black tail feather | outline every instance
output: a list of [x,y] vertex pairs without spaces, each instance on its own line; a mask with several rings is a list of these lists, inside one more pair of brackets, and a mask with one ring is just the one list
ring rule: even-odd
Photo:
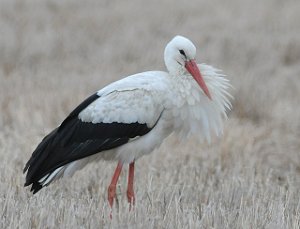
[[34,194],[38,192],[39,190],[43,188],[43,187],[40,183],[36,182],[32,183],[32,184],[30,192],[31,190],[33,193]]
[[54,129],[51,133],[47,135],[37,147],[29,160],[26,164],[23,171],[24,174],[27,170],[26,180],[24,186],[28,186],[32,184],[32,186],[31,191],[35,191],[33,192],[35,193],[41,189],[42,187],[38,182],[38,181],[42,176],[44,174],[39,174],[38,171],[39,170],[41,165],[49,155],[53,149],[53,142],[55,138],[57,130],[58,129]]

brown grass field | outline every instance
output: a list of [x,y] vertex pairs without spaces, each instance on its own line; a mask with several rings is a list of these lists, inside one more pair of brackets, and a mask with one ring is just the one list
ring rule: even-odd
[[[209,1],[202,0],[178,1],[140,1],[56,0],[39,1],[31,0],[1,0],[0,8],[0,228],[205,228],[300,228],[300,222],[300,13],[300,1],[294,0],[281,1],[275,0],[253,1],[249,0]],[[136,164],[136,205],[134,211],[129,212],[126,196],[127,167],[122,173],[117,191],[117,203],[113,211],[113,219],[109,218],[110,210],[107,201],[107,188],[116,164],[109,162],[92,163],[79,172],[71,179],[61,179],[33,196],[28,189],[23,187],[25,177],[21,170],[37,145],[48,132],[57,126],[72,109],[85,98],[108,83],[134,73],[149,70],[164,70],[163,50],[167,42],[176,34],[186,35],[198,46],[197,61],[207,63],[224,70],[235,89],[231,92],[234,96],[233,107],[225,126],[224,136],[220,139],[215,139],[211,145],[201,144],[191,138],[186,142],[179,142],[175,135],[169,137],[159,150],[140,159]]]

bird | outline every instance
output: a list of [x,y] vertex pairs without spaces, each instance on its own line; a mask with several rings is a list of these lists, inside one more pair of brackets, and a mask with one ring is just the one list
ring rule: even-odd
[[23,171],[26,175],[25,187],[31,185],[31,190],[34,194],[52,182],[62,177],[71,177],[76,171],[81,169],[88,163],[101,160],[114,161],[118,162],[107,192],[108,203],[112,208],[116,193],[116,187],[123,165],[129,165],[127,193],[127,199],[130,204],[135,204],[134,179],[135,162],[142,156],[150,153],[161,145],[164,140],[173,132],[177,133],[180,139],[184,139],[192,135],[198,136],[199,141],[211,142],[212,136],[220,136],[223,132],[223,123],[232,107],[231,103],[232,97],[230,92],[231,84],[222,71],[209,65],[196,63],[196,48],[192,41],[183,36],[177,35],[166,46],[164,52],[164,60],[167,71],[148,71],[132,75],[111,83],[90,96],[80,104],[64,119],[60,125],[47,135],[43,139],[34,150]]

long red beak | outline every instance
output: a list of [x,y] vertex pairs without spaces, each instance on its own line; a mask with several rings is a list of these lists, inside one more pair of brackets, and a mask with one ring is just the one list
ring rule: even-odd
[[185,62],[185,67],[190,74],[192,75],[195,80],[196,81],[207,96],[208,98],[212,100],[210,93],[208,89],[197,65],[195,61],[196,60],[190,60]]

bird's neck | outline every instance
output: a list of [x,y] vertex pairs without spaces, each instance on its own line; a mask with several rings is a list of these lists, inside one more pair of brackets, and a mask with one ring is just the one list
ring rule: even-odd
[[172,92],[170,101],[173,103],[170,110],[171,114],[173,114],[175,118],[174,127],[179,132],[181,136],[187,136],[191,133],[196,133],[200,140],[206,139],[210,143],[211,135],[212,134],[219,136],[222,132],[222,120],[226,115],[226,111],[231,108],[230,100],[231,96],[228,92],[230,85],[227,79],[213,67],[203,64],[199,65],[204,80],[210,92],[211,92],[212,100],[207,97],[192,76],[185,74],[178,76],[170,76],[172,81]]
[[173,83],[173,90],[177,92],[179,96],[183,96],[184,98],[191,92],[189,91],[192,87],[196,86],[196,81],[195,83],[191,75],[189,75],[186,71],[182,71],[178,70],[180,71],[176,73],[178,74],[170,74],[171,79]]

